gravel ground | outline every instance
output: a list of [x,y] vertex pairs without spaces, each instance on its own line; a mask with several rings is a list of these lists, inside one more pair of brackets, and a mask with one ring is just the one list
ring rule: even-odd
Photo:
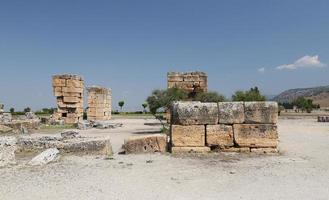
[[[249,154],[221,153],[204,156],[180,156],[152,154],[142,155],[114,155],[113,160],[95,156],[63,156],[60,161],[42,167],[18,166],[0,169],[0,200],[15,199],[33,200],[40,199],[76,199],[80,200],[89,199],[205,199],[328,199],[329,195],[329,123],[318,123],[312,118],[303,119],[279,119],[280,149],[282,153],[278,155],[264,156]],[[119,152],[124,138],[148,132],[150,134],[157,131],[160,127],[144,126],[145,122],[152,122],[152,119],[115,119],[125,125],[121,128],[110,130],[83,131],[82,134],[109,135],[112,139],[114,152]]]

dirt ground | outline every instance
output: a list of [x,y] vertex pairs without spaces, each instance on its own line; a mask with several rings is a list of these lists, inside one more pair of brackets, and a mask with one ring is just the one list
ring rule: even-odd
[[[248,154],[221,153],[204,156],[179,156],[154,154],[140,155],[114,155],[113,159],[106,159],[96,156],[63,156],[59,162],[40,167],[20,166],[0,169],[0,200],[15,199],[33,200],[40,199],[76,199],[80,200],[89,199],[185,199],[328,199],[329,195],[329,123],[319,123],[313,118],[290,118],[286,117],[279,119],[280,155],[263,156]],[[123,123],[123,127],[111,130],[92,130],[82,131],[82,134],[106,135],[111,137],[113,149],[116,153],[120,151],[124,138],[141,135],[145,133],[152,134],[159,130],[159,126],[145,126],[144,123],[157,122],[152,119],[117,119],[113,121]]]

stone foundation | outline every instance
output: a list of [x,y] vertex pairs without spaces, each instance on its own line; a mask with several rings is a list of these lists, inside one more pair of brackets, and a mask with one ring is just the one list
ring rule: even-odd
[[277,152],[278,138],[278,133],[276,124],[278,119],[278,106],[276,102],[228,102],[212,103],[190,102],[176,102],[172,105],[171,128],[171,150],[176,153],[181,152],[207,152],[207,148],[218,151],[229,152],[239,152],[272,153]]

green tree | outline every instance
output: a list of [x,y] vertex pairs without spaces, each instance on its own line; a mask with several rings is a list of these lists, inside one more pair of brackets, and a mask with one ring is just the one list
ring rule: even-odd
[[27,112],[31,112],[31,108],[30,107],[27,107],[25,108],[24,109],[25,114]]
[[146,109],[148,105],[146,102],[142,104],[144,114],[145,112],[146,114]]
[[317,105],[313,104],[313,100],[311,99],[307,99],[303,97],[300,97],[298,98],[291,103],[299,108],[297,109],[301,109],[303,113],[305,110],[306,112],[311,113],[313,109],[313,108],[317,108]]
[[10,113],[14,113],[15,111],[15,109],[14,108],[10,108]]
[[192,99],[196,101],[207,102],[221,102],[225,101],[225,97],[224,96],[219,94],[216,92],[199,92],[201,93],[197,93],[195,97]]
[[118,104],[121,109],[121,112],[125,103],[124,101],[119,101]]
[[236,91],[234,95],[232,95],[232,100],[235,101],[265,101],[266,99],[266,97],[261,94],[258,88],[259,87],[254,87],[247,91]]

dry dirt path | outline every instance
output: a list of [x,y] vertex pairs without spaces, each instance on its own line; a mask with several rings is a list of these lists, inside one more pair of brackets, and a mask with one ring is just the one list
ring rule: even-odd
[[[26,200],[47,199],[77,199],[81,200],[88,199],[177,199],[328,199],[329,195],[329,123],[318,123],[313,119],[280,119],[279,123],[280,147],[283,155],[271,156],[263,156],[240,154],[213,154],[209,156],[193,156],[187,157],[167,155],[115,155],[113,160],[106,160],[92,156],[77,157],[73,156],[63,157],[61,161],[41,167],[17,167],[0,169],[0,199],[22,199]],[[153,120],[137,119],[116,119],[124,124],[123,128],[111,130],[86,131],[82,134],[100,134],[110,135],[115,151],[119,150],[124,138],[134,135],[138,135],[146,131],[155,131],[159,128],[142,125]]]

